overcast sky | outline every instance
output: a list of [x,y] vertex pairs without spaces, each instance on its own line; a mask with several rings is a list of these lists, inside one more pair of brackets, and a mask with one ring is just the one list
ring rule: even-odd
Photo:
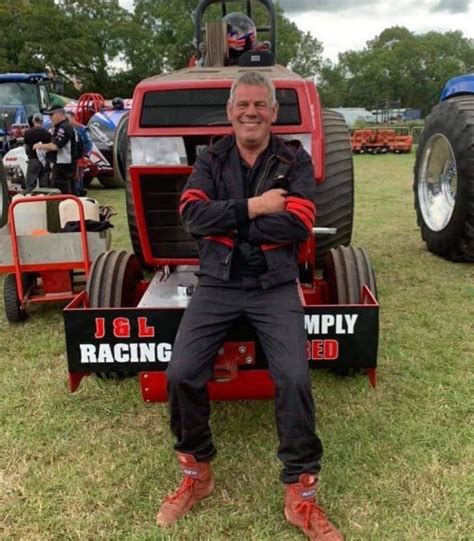
[[404,26],[415,33],[424,33],[432,30],[443,32],[460,29],[466,37],[474,38],[474,0],[281,0],[280,3],[288,17],[295,22],[301,30],[308,31],[324,44],[324,56],[336,62],[338,53],[351,49],[363,49],[367,41],[378,35],[386,28],[392,26]]
[[[301,30],[308,31],[324,45],[324,56],[336,62],[338,53],[353,49],[357,50],[364,48],[366,42],[378,35],[386,28],[392,26],[404,26],[417,33],[424,33],[432,30],[443,32],[460,29],[466,37],[474,39],[474,0],[280,0],[281,5],[289,18],[294,21]],[[121,5],[130,9],[134,0],[120,0]]]

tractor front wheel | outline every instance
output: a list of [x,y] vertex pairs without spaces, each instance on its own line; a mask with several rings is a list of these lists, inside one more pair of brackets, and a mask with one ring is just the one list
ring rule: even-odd
[[426,243],[428,250],[448,260],[463,262],[474,261],[474,96],[468,95],[451,98],[435,106],[427,119],[418,145],[414,174],[414,191],[416,215],[422,238]]
[[[136,307],[138,299],[137,294],[138,285],[143,278],[143,273],[139,262],[136,256],[125,251],[108,251],[99,255],[92,265],[86,285],[90,308],[103,308]],[[97,373],[98,377],[113,379],[121,379],[135,375],[125,371],[123,372],[107,372]]]
[[367,286],[376,298],[377,292],[375,274],[367,253],[363,248],[338,246],[340,247],[331,250],[327,255],[323,271],[323,275],[329,287],[329,302],[332,304],[341,304],[345,305],[360,304],[362,300],[361,296],[363,285]]

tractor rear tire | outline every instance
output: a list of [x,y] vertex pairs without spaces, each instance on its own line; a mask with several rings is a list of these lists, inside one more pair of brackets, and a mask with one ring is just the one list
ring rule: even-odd
[[100,183],[104,188],[109,189],[114,189],[123,188],[125,184],[123,182],[120,178],[118,178],[114,170],[114,176],[110,177],[106,176],[99,176],[97,177]]
[[349,245],[352,237],[353,216],[354,210],[354,185],[353,156],[348,128],[343,116],[335,111],[322,110],[325,147],[325,179],[316,185],[316,226],[321,227],[337,228],[337,233],[333,235],[322,235],[316,237],[316,267],[319,269],[323,268],[326,256],[331,249],[341,245]]
[[7,274],[4,283],[4,296],[5,312],[7,319],[10,323],[18,323],[22,322],[27,318],[27,314],[21,304],[18,293],[15,274]]
[[[122,251],[108,251],[99,255],[92,265],[86,285],[90,308],[103,308],[136,307],[136,293],[138,284],[143,278],[143,273],[139,262],[135,255]],[[127,371],[119,372],[97,372],[98,377],[109,379],[121,379],[136,375]]]
[[7,223],[8,219],[8,215],[9,197],[6,176],[4,167],[3,162],[0,155],[0,229]]
[[323,274],[324,278],[328,284],[329,288],[329,302],[332,304],[341,304],[345,305],[356,304],[360,304],[362,300],[361,296],[363,285],[367,286],[371,291],[376,299],[377,291],[375,276],[369,257],[364,249],[351,246],[348,247],[340,246],[332,250],[327,254]]
[[414,194],[417,222],[421,230],[421,235],[429,251],[446,259],[457,262],[474,262],[474,96],[466,95],[452,98],[436,105],[427,119],[419,141],[414,172]]
[[121,118],[116,128],[115,137],[113,148],[113,160],[114,176],[119,179],[123,186],[126,186],[127,166],[127,157],[129,150],[129,139],[127,133],[130,113],[126,112]]

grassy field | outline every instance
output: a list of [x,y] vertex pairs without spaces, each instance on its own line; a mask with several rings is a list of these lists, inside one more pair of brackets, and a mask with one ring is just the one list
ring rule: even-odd
[[[354,244],[366,247],[376,268],[381,314],[378,388],[371,389],[366,378],[339,379],[323,371],[313,371],[314,392],[317,402],[319,430],[326,447],[319,495],[330,516],[350,540],[469,540],[473,536],[472,508],[474,489],[472,473],[472,381],[474,302],[474,265],[452,264],[427,253],[415,223],[411,185],[413,156],[356,156],[356,211]],[[215,403],[211,419],[219,452],[215,465],[218,491],[185,520],[164,533],[154,526],[154,515],[161,499],[174,487],[179,475],[174,459],[166,406],[142,403],[136,379],[117,383],[88,378],[74,396],[67,391],[62,315],[59,306],[32,307],[27,323],[11,327],[4,318],[3,303],[0,309],[1,435],[0,472],[0,537],[5,539],[244,540],[295,540],[303,537],[283,519],[272,402]],[[113,232],[115,247],[129,248],[123,192],[95,188],[89,194],[119,209]]]

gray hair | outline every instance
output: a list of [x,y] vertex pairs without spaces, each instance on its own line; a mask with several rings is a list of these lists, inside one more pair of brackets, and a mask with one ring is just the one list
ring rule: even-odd
[[272,81],[263,73],[256,71],[246,71],[238,76],[234,81],[231,88],[229,100],[233,104],[235,97],[235,93],[238,86],[243,84],[248,85],[265,87],[268,89],[271,99],[271,105],[274,105],[276,102],[276,93],[275,88]]

